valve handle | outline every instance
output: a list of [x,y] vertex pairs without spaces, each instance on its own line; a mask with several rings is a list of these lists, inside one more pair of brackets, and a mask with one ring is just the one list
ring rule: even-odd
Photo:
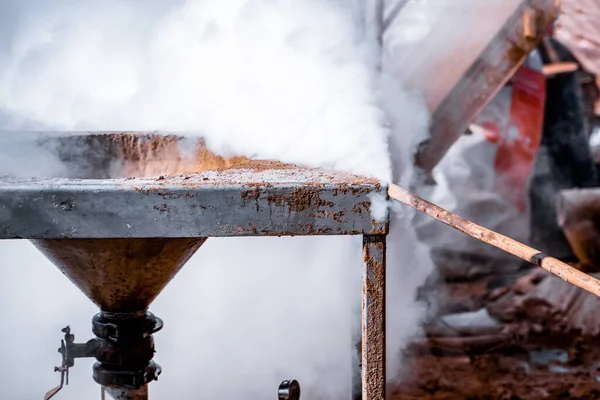
[[44,397],[44,400],[49,400],[57,394],[63,387],[65,383],[65,376],[67,376],[67,385],[68,383],[68,368],[66,367],[60,366],[62,367],[56,367],[54,368],[54,372],[60,372],[60,384],[56,387],[47,392]]
[[61,367],[54,367],[54,372],[60,372],[60,384],[46,393],[43,400],[49,400],[55,396],[64,386],[69,384],[69,364],[68,359],[69,355],[68,353],[69,345],[74,342],[74,335],[72,335],[70,329],[70,325],[62,329],[62,331],[65,334],[63,339],[61,339],[61,345],[58,351],[62,357]]

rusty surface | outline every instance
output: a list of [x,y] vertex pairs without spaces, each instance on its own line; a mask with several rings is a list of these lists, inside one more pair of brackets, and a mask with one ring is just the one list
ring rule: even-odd
[[104,388],[102,389],[108,393],[109,399],[117,400],[148,400],[148,387],[147,385],[137,390],[129,389]]
[[154,238],[156,239],[68,239],[32,240],[33,244],[49,259],[87,296],[104,311],[116,313],[128,313],[144,311],[187,261],[204,242],[207,238],[175,239]]
[[129,177],[147,177],[174,174],[185,174],[214,169],[227,168],[250,161],[243,157],[226,158],[217,155],[209,150],[202,139],[181,137],[176,135],[164,135],[148,133],[126,132],[98,132],[81,135],[72,135],[61,137],[43,139],[42,146],[50,150],[66,167],[63,172],[66,177],[88,179],[122,178]]
[[268,200],[279,206],[287,206],[291,212],[297,212],[306,210],[314,207],[319,208],[323,205],[329,207],[333,207],[333,202],[321,200],[319,196],[318,190],[305,191],[299,188],[286,195],[273,195],[268,197]]
[[[257,161],[240,164],[229,168],[207,169],[197,173],[164,175],[157,178],[136,179],[132,178],[124,181],[126,185],[144,191],[158,191],[170,186],[175,185],[185,188],[195,188],[201,186],[209,187],[231,185],[239,186],[247,192],[243,196],[251,198],[257,189],[266,189],[288,183],[303,183],[315,188],[323,188],[330,187],[334,195],[340,195],[349,194],[355,196],[371,193],[373,189],[380,190],[382,186],[377,179],[335,171],[330,171],[314,168],[308,168],[290,164],[283,164],[276,162]],[[309,202],[309,196],[302,192],[294,192],[294,198],[279,198],[273,197],[272,200],[280,204],[285,203],[295,203],[298,210],[303,210],[302,205]]]
[[385,282],[386,264],[385,260],[386,254],[386,237],[382,235],[366,235],[363,239],[362,322],[362,400],[385,400],[386,373],[385,309]]
[[379,190],[367,180],[361,182],[358,177],[307,169],[298,169],[257,172],[243,169],[232,171],[207,171],[200,174],[173,176],[154,179],[138,179],[96,182],[92,180],[78,181],[63,179],[39,180],[6,180],[0,183],[0,237],[45,238],[61,237],[98,238],[123,237],[156,237],[292,235],[387,233],[387,220],[376,220],[370,217],[371,194],[386,196],[384,189]]
[[[394,199],[419,211],[447,225],[476,239],[493,246],[533,264],[539,266],[566,281],[600,297],[600,280],[573,267],[568,264],[524,244],[460,217],[394,184],[390,184],[388,190],[390,198]],[[564,198],[564,191],[560,196]]]

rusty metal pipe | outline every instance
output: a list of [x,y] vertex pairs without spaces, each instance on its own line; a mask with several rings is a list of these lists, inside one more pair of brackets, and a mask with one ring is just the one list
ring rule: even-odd
[[385,329],[386,325],[385,314],[386,290],[385,278],[386,272],[386,235],[364,235],[363,240],[362,302],[362,360],[361,364],[362,370],[362,400],[384,400],[386,389],[386,346]]
[[146,385],[137,390],[124,389],[108,388],[102,388],[110,397],[115,400],[148,400],[148,386]]
[[388,191],[390,197],[474,238],[491,245],[543,268],[564,280],[600,297],[600,280],[599,280],[539,251],[524,244],[460,217],[394,184],[390,184]]

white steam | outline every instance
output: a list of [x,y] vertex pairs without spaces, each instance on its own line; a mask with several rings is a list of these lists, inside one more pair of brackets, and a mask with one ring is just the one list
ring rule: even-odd
[[[427,130],[426,106],[389,76],[380,76],[375,68],[378,51],[363,38],[358,0],[249,0],[103,1],[45,0],[16,2],[0,0],[0,130],[14,129],[179,131],[204,136],[212,149],[225,155],[236,154],[348,171],[408,183],[412,146]],[[351,337],[359,317],[361,253],[359,237],[210,239],[152,305],[152,310],[165,320],[165,329],[157,335],[157,360],[165,372],[151,387],[152,398],[210,399],[273,398],[279,381],[292,377],[301,381],[305,399],[348,399],[351,383],[351,368],[355,354]],[[89,338],[94,306],[66,279],[26,242],[0,242],[2,260],[0,300],[5,323],[17,331],[3,330],[0,340],[6,344],[0,366],[0,398],[35,399],[59,381],[51,367],[60,360],[56,350],[61,328],[69,323],[80,342]],[[400,350],[417,330],[424,309],[414,300],[415,290],[429,272],[431,264],[418,245],[410,225],[412,214],[403,209],[392,216],[392,232],[388,241],[388,331],[389,377],[393,378],[400,362]],[[99,390],[91,378],[91,361],[77,361],[71,377],[71,385],[58,395],[63,399],[93,398]],[[375,202],[376,217],[386,217],[386,202]],[[0,171],[7,171],[3,154],[0,148]]]
[[16,29],[0,72],[0,109],[19,120],[35,121],[55,130],[163,130],[193,132],[206,138],[209,146],[218,151],[262,158],[275,158],[317,166],[327,165],[339,169],[388,178],[390,169],[386,145],[385,117],[379,107],[377,80],[373,65],[376,56],[357,27],[357,6],[351,2],[315,0],[300,1],[192,0],[174,2],[168,7],[147,9],[146,3],[130,1],[64,1],[62,8],[47,0],[44,7],[26,9],[20,29]]

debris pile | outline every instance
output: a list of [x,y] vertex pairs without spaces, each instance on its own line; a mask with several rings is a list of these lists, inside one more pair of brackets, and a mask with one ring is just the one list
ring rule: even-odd
[[[435,294],[438,304],[445,304],[437,318],[426,327],[426,337],[414,343],[407,351],[411,363],[403,384],[388,388],[392,399],[547,399],[552,398],[595,399],[600,397],[600,299],[544,271],[534,269],[518,272],[510,277],[487,276],[468,283],[458,281],[439,285],[431,284],[427,291]],[[509,278],[514,282],[507,287],[498,284]]]

